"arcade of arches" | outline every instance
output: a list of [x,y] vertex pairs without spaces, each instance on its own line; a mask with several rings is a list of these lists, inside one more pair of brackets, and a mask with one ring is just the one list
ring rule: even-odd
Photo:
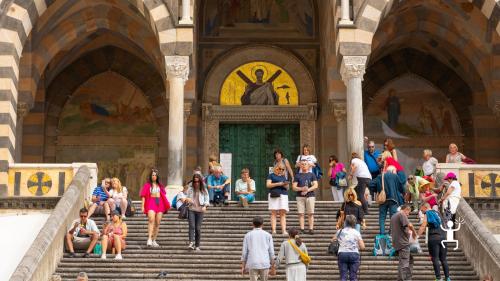
[[[420,164],[422,149],[431,148],[435,157],[443,161],[450,142],[457,143],[463,153],[480,163],[500,163],[500,5],[494,1],[399,1],[353,0],[349,16],[353,22],[341,20],[340,1],[295,0],[269,1],[193,1],[106,0],[86,1],[12,0],[0,5],[0,197],[5,191],[7,165],[15,162],[40,163],[97,162],[100,176],[118,176],[135,197],[150,167],[157,167],[168,185],[179,187],[198,164],[206,170],[209,156],[231,153],[231,175],[236,179],[241,168],[248,167],[260,186],[273,160],[272,151],[279,146],[294,163],[302,145],[309,144],[322,167],[328,167],[328,156],[334,154],[345,163],[351,151],[361,151],[365,135],[380,144],[387,137],[393,138],[402,156],[405,168],[413,169]],[[185,22],[181,4],[190,2],[192,22]],[[331,199],[325,178],[320,197]]]

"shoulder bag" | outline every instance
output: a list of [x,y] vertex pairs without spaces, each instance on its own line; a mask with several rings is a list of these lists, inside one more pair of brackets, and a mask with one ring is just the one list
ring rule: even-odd
[[290,240],[287,241],[290,243],[290,244],[295,250],[299,255],[300,258],[303,263],[307,266],[309,265],[311,261],[311,257],[307,254],[303,252]]
[[381,178],[382,184],[382,188],[381,192],[377,194],[376,198],[376,202],[379,204],[384,204],[386,201],[386,194],[385,190],[384,185],[385,178],[384,180],[385,173],[382,173]]
[[341,234],[343,229],[342,228],[337,236],[337,239],[331,242],[328,248],[328,254],[334,255],[337,256],[339,251],[339,240],[340,234]]

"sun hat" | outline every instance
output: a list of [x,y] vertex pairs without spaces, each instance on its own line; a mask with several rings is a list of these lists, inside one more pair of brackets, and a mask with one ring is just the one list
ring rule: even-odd
[[444,179],[444,180],[453,179],[457,179],[456,174],[452,172],[448,172]]

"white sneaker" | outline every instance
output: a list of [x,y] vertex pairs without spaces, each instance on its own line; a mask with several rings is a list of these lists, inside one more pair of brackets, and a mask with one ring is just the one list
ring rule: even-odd
[[121,254],[117,254],[115,257],[115,260],[122,260],[123,258]]
[[197,251],[201,251],[200,247],[196,247],[195,251],[196,250]]
[[152,243],[152,247],[156,247],[154,248],[159,247],[161,246],[155,241],[157,240],[153,240]]
[[105,254],[102,254],[101,257],[101,259],[106,259],[107,258]]
[[152,242],[151,238],[150,240],[149,238],[147,241],[147,246],[150,247],[153,245]]
[[194,242],[190,242],[188,246],[189,249],[194,250],[195,248],[195,243]]
[[121,218],[123,220],[127,218],[126,215],[122,215]]

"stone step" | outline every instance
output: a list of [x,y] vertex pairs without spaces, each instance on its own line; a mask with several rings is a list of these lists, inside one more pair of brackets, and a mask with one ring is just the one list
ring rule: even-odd
[[[269,213],[266,202],[257,202],[245,210],[233,202],[228,206],[220,207],[210,207],[205,216],[202,228],[201,252],[187,250],[188,234],[187,220],[177,220],[177,213],[174,209],[164,216],[157,240],[161,248],[146,248],[147,226],[147,217],[140,213],[126,219],[129,231],[127,239],[128,248],[123,252],[124,259],[119,261],[114,260],[114,255],[108,254],[108,260],[102,260],[93,254],[90,258],[69,258],[68,254],[64,255],[56,271],[65,280],[72,280],[82,270],[87,272],[91,280],[113,281],[118,280],[157,280],[158,273],[164,270],[169,273],[166,280],[227,281],[248,280],[248,275],[243,278],[239,272],[242,242],[244,236],[251,228],[251,221],[254,216],[262,216],[265,221],[265,230],[269,230]],[[315,235],[304,234],[302,237],[307,246],[313,261],[308,270],[308,280],[313,281],[339,280],[337,258],[326,253],[331,238],[335,232],[335,216],[341,203],[323,202],[316,203]],[[362,233],[367,248],[361,254],[360,280],[374,281],[385,280],[397,280],[397,258],[381,257],[372,257],[374,235],[378,234],[378,205],[374,204],[369,208],[370,214],[366,216],[368,226]],[[461,250],[455,251],[448,249],[448,260],[453,280],[477,281],[479,278]],[[423,281],[434,280],[433,271],[426,247],[421,240],[424,252],[414,256],[414,280]],[[290,211],[287,216],[287,226],[298,227],[298,219],[295,202],[290,202]],[[288,237],[278,234],[273,236],[275,251],[279,250],[280,244]],[[281,268],[272,280],[285,280],[284,268]],[[104,222],[104,217],[93,217],[99,226]],[[416,225],[416,216],[412,215],[411,220]],[[386,229],[389,230],[389,219],[386,219]],[[133,203],[138,206],[138,202]]]

